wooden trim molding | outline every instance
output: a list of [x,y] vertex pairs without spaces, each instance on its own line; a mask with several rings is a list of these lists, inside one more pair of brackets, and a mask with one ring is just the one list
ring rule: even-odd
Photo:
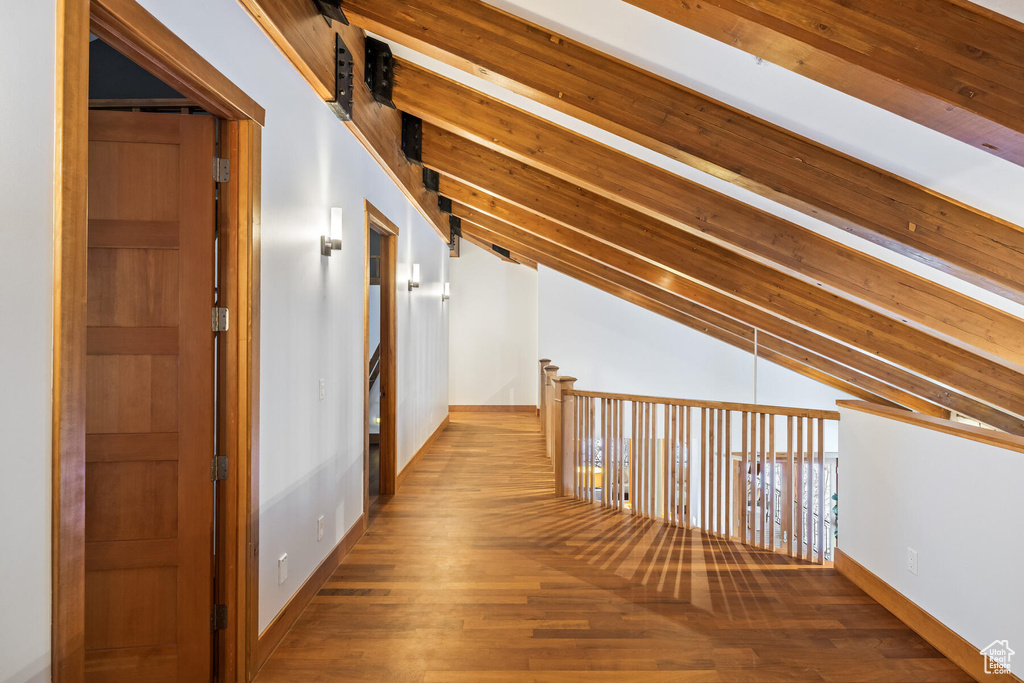
[[997,447],[1024,453],[1024,437],[975,426],[963,424],[950,420],[883,406],[864,401],[840,400],[836,402],[838,407],[848,409],[894,420]]
[[505,413],[509,412],[518,413],[535,413],[538,409],[537,404],[518,405],[449,405],[449,412],[500,412]]
[[338,568],[343,560],[366,531],[367,525],[367,516],[362,514],[338,543],[292,596],[259,637],[257,652],[257,669],[254,674],[263,666],[316,594],[324,584]]
[[367,370],[364,376],[364,496],[364,514],[368,514],[369,504],[369,376],[368,369],[370,352],[369,343],[369,297],[370,275],[369,246],[371,230],[377,232],[381,238],[380,271],[381,290],[380,295],[380,370],[379,384],[381,392],[380,410],[381,428],[379,436],[380,456],[380,494],[393,495],[397,490],[397,262],[399,227],[371,203],[364,198],[364,366]]
[[448,425],[450,421],[450,415],[446,415],[437,428],[428,438],[406,465],[402,469],[397,477],[396,490],[400,490],[406,479],[415,469],[421,459],[430,449]]
[[879,577],[837,548],[835,552],[834,568],[841,574],[866,593],[977,681],[1022,681],[1014,675],[1001,675],[985,674],[984,658],[974,646]]
[[184,95],[219,117],[230,120],[250,119],[263,126],[265,119],[265,110],[134,0],[92,0],[92,29],[95,34]]
[[51,679],[56,683],[78,683],[84,680],[85,656],[85,395],[87,256],[89,0],[57,0],[57,30],[55,126],[53,325],[52,434],[52,574]]

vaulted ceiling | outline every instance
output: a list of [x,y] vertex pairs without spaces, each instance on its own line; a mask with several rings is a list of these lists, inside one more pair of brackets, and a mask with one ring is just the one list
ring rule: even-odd
[[[1024,434],[1024,208],[1018,195],[1024,184],[1024,23],[966,0],[797,0],[781,3],[750,0],[504,1],[501,8],[473,0],[240,0],[321,97],[331,104],[445,240],[453,229],[506,260],[552,268],[745,350],[752,350],[755,330],[760,353],[768,359],[861,398],[937,415],[955,411],[1013,433]],[[396,57],[376,45],[366,81],[366,31],[385,42]],[[352,84],[338,77],[338,55],[353,62]],[[350,22],[328,21],[318,10]]]

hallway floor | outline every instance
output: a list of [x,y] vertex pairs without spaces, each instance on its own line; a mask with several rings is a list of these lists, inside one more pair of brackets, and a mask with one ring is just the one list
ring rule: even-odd
[[370,529],[315,598],[265,666],[256,683],[360,681],[407,682],[580,681],[970,681],[969,677],[833,569],[813,566],[570,500],[555,498],[537,419],[523,414],[454,413],[449,426],[394,498],[381,499]]

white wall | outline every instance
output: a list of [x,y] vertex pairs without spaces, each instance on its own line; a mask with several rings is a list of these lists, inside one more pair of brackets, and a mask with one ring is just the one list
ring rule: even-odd
[[[980,649],[997,639],[1007,639],[1018,654],[1024,644],[1024,588],[1020,568],[1024,562],[1024,532],[1021,525],[1021,502],[1024,498],[1024,455],[920,427],[842,408],[840,427],[841,463],[839,481],[839,549]],[[906,570],[907,548],[918,551],[918,575]]]
[[451,322],[450,348],[449,403],[455,405],[537,405],[538,391],[537,335],[538,331],[538,272],[532,269],[503,261],[475,245],[463,241],[459,258],[451,261],[451,298],[449,302]]
[[[559,367],[559,374],[577,377],[577,389],[720,401],[753,402],[754,358],[751,354],[547,268],[539,267],[539,353]],[[836,400],[853,397],[762,359],[757,363],[758,381],[757,402],[763,404],[834,410]]]
[[0,109],[0,350],[0,608],[0,682],[49,681],[50,635],[50,533],[52,288],[54,128],[55,2],[49,1],[4,3],[4,21],[14,27],[0,42],[0,92],[5,93],[5,104]]
[[[440,284],[447,270],[448,250],[361,145],[323,103],[235,0],[142,0],[144,6],[266,109],[266,126],[263,132],[260,499],[260,562],[259,627],[263,629],[362,513],[364,221],[362,203],[364,196],[399,226],[398,277],[404,285],[412,262],[420,262],[423,286],[414,292],[398,287],[398,462],[403,467],[447,413],[447,322],[440,304]],[[343,250],[325,259],[318,252],[318,237],[328,229],[331,206],[344,208]],[[278,586],[278,558],[288,553],[288,580]],[[326,538],[316,542],[316,518],[326,516]],[[326,399],[318,400],[319,379],[326,381]]]

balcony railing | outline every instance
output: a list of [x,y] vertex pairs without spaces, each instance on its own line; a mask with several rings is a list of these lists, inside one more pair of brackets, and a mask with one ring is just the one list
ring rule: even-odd
[[709,534],[820,563],[833,559],[838,454],[825,449],[826,427],[839,421],[839,412],[830,411],[581,391],[574,388],[575,378],[558,376],[556,366],[541,367],[542,427],[546,434],[556,493],[684,528],[698,528]]

